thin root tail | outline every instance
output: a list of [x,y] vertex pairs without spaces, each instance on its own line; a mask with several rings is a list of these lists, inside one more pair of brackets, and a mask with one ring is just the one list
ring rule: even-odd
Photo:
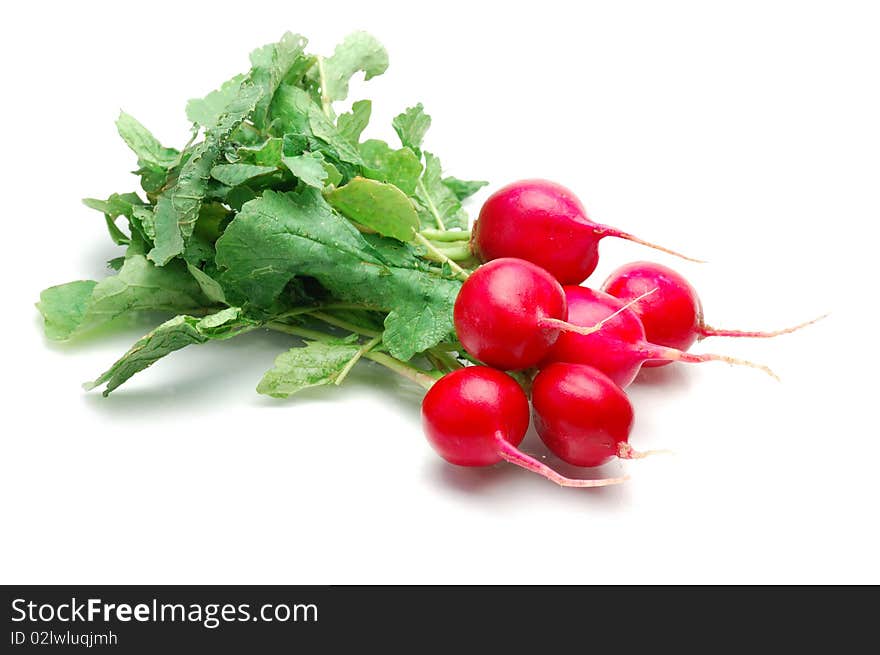
[[650,290],[629,301],[609,315],[599,321],[592,326],[579,326],[560,319],[546,317],[538,320],[538,325],[543,328],[557,329],[582,335],[589,335],[601,330],[604,325],[612,319],[619,315],[644,298],[656,292],[659,288],[655,287]]
[[508,462],[535,473],[561,486],[567,487],[588,488],[602,487],[620,484],[628,480],[630,476],[625,476],[613,478],[593,479],[580,479],[568,478],[536,459],[524,453],[498,434],[496,438],[500,456]]
[[828,317],[830,313],[826,313],[813,319],[798,324],[790,327],[772,331],[755,331],[735,330],[719,329],[703,324],[699,329],[700,339],[714,336],[721,337],[767,338],[789,334],[816,323]]
[[672,450],[664,449],[659,449],[643,451],[636,451],[631,445],[626,442],[621,442],[618,447],[617,456],[621,459],[642,459],[651,456],[660,454],[663,455],[671,455],[675,453]]
[[782,382],[780,378],[772,369],[765,365],[746,360],[723,355],[713,354],[694,354],[669,348],[670,349],[663,349],[663,356],[659,357],[661,359],[667,359],[671,361],[679,361],[691,363],[702,363],[710,361],[720,361],[733,365],[749,367],[759,370],[770,376],[778,382]]
[[612,229],[608,232],[610,236],[618,237],[671,255],[685,260],[697,263],[707,263],[706,260],[699,259],[688,256],[681,253],[665,247],[642,239],[628,233],[615,230]]

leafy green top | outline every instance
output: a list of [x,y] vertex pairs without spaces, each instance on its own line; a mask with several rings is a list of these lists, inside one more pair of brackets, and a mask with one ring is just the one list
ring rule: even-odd
[[[361,31],[348,37],[327,57],[308,54],[306,38],[290,33],[250,54],[251,70],[228,79],[219,88],[186,104],[186,115],[193,124],[193,139],[181,150],[165,147],[133,117],[123,112],[116,123],[120,135],[137,157],[137,174],[146,197],[128,192],[84,202],[104,215],[110,238],[127,250],[109,263],[115,274],[100,281],[80,280],[44,290],[38,304],[49,339],[69,339],[133,311],[160,311],[178,314],[143,338],[96,382],[109,392],[168,353],[185,346],[239,335],[260,327],[271,327],[305,338],[308,345],[281,356],[258,390],[281,397],[306,386],[342,381],[355,361],[365,356],[418,380],[456,361],[437,345],[454,342],[452,306],[471,256],[466,246],[468,218],[460,203],[486,183],[443,177],[439,158],[422,148],[431,120],[419,103],[392,120],[402,146],[397,149],[378,139],[363,139],[373,110],[370,100],[355,100],[348,111],[337,114],[333,103],[347,99],[351,78],[362,71],[366,80],[386,72],[389,57],[377,39]],[[417,371],[406,360],[425,355],[428,370]],[[345,339],[326,331],[339,329],[350,334]]]

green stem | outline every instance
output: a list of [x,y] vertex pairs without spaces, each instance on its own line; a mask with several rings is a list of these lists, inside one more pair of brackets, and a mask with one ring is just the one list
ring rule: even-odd
[[326,76],[324,66],[324,59],[321,55],[317,56],[317,61],[319,76],[319,82],[321,90],[321,103],[323,112],[328,119],[332,119],[331,105],[331,101],[327,93],[326,84]]
[[354,366],[364,355],[381,342],[382,338],[381,336],[377,336],[363,345],[346,364],[341,371],[334,382],[334,384],[338,386],[342,383]]
[[357,334],[370,337],[381,337],[382,332],[372,329],[363,327],[336,317],[321,311],[312,311],[309,315],[331,325],[344,329]]
[[471,237],[471,232],[464,230],[440,230],[428,228],[421,230],[421,234],[431,241],[448,242],[469,241]]
[[309,339],[323,343],[338,343],[339,340],[329,335],[319,331],[274,321],[264,324],[267,328],[287,334],[305,339]]
[[279,320],[293,317],[318,311],[343,310],[378,310],[378,308],[362,304],[352,303],[329,303],[321,305],[314,305],[298,307],[282,314],[276,316],[274,320]]
[[465,280],[469,277],[469,273],[441,251],[438,249],[429,241],[419,233],[416,232],[415,239],[428,250],[428,252],[439,258],[443,262],[449,265],[452,270],[461,278]]
[[520,371],[508,371],[508,374],[518,382],[528,396],[531,396],[531,392],[533,379],[537,372],[537,369],[528,369]]
[[431,197],[428,193],[422,179],[419,179],[417,186],[421,193],[427,205],[429,210],[434,217],[440,231],[446,231],[445,225]]
[[448,368],[432,353],[429,351],[424,353],[425,358],[426,358],[433,368],[443,374],[450,372]]
[[433,348],[428,352],[446,368],[450,371],[455,370],[459,368],[463,368],[463,365],[455,358],[448,353],[438,348]]
[[[375,362],[414,382],[427,390],[437,381],[429,374],[387,354],[379,352],[368,351],[363,353],[362,357]],[[308,339],[324,343],[330,343],[339,342],[335,338],[319,331],[272,321],[266,324],[267,328],[304,339]]]
[[418,369],[384,353],[378,352],[367,352],[362,356],[384,366],[406,378],[418,384],[427,390],[431,388],[436,381],[436,379],[427,373]]
[[452,260],[458,262],[471,259],[473,255],[468,244],[464,243],[459,243],[457,244],[440,244],[436,245],[437,249],[447,257]]

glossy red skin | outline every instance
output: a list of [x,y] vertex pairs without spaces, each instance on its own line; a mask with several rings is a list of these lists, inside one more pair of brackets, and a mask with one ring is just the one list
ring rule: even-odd
[[[641,320],[644,327],[647,340],[655,344],[686,351],[698,340],[703,323],[703,312],[700,300],[694,288],[680,274],[669,268],[656,263],[641,261],[627,264],[616,269],[606,280],[602,286],[602,290],[626,302],[638,297],[656,287],[657,291],[631,306]],[[651,360],[644,366],[662,366],[671,362]]]
[[545,356],[559,334],[558,330],[540,327],[538,323],[543,318],[565,319],[567,315],[564,291],[559,283],[546,271],[527,261],[503,257],[485,264],[472,273],[460,290],[454,308],[454,322],[458,337],[467,352],[478,360],[498,369],[513,370],[536,366]]
[[568,189],[550,181],[533,179],[516,182],[502,188],[490,196],[482,207],[472,232],[472,249],[483,262],[505,257],[514,257],[528,260],[547,270],[562,284],[578,284],[587,278],[595,269],[598,262],[598,241],[604,235],[588,217],[579,199]]
[[[637,315],[627,308],[603,325],[600,331],[585,336],[571,332],[562,332],[556,342],[551,348],[545,362],[567,362],[589,365],[608,375],[618,386],[624,388],[633,382],[646,358],[638,347],[645,341],[645,331]],[[591,327],[618,310],[626,303],[603,292],[579,286],[566,286],[564,289],[568,306],[568,321],[578,326]]]
[[585,365],[565,363],[554,363],[542,369],[533,382],[532,399],[536,429],[542,440],[553,453],[570,464],[588,467],[603,465],[618,454],[620,446],[626,443],[633,424],[633,409],[625,394],[610,378],[594,368]]
[[500,431],[505,439],[516,447],[523,440],[529,425],[529,403],[524,391],[509,375],[497,370],[481,366],[473,366],[451,372],[436,382],[427,393],[422,402],[422,423],[429,442],[444,459],[454,464],[464,466],[488,466],[501,461],[495,435]]

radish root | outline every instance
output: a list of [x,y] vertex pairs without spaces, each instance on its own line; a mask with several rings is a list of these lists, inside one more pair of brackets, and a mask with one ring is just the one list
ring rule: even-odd
[[629,479],[629,476],[613,478],[593,479],[572,479],[564,476],[538,460],[524,453],[507,441],[500,432],[495,435],[499,453],[504,460],[532,472],[536,473],[561,486],[585,488],[610,486],[622,483]]
[[751,331],[719,329],[703,324],[698,327],[699,339],[716,336],[721,337],[769,338],[792,333],[806,327],[814,324],[828,317],[829,312],[815,318],[790,327],[772,331]]
[[550,318],[541,318],[538,323],[540,327],[558,329],[586,336],[594,333],[598,331],[609,321],[629,308],[636,303],[655,292],[659,289],[656,287],[648,291],[631,300],[592,326],[587,327],[583,326],[578,326],[560,319]]
[[782,382],[778,375],[766,365],[756,363],[751,361],[718,354],[695,354],[671,348],[650,348],[649,351],[653,353],[651,357],[655,359],[659,359],[692,363],[702,363],[710,361],[719,361],[734,365],[744,366],[760,370],[779,382]]
[[672,450],[664,449],[659,449],[643,451],[637,451],[629,444],[625,442],[621,442],[618,447],[617,456],[621,459],[642,459],[651,456],[660,454],[667,455],[671,455],[675,453]]
[[697,263],[709,263],[705,260],[699,259],[688,256],[660,245],[644,240],[633,235],[607,226],[600,226],[596,232],[623,239],[663,252],[685,260]]

